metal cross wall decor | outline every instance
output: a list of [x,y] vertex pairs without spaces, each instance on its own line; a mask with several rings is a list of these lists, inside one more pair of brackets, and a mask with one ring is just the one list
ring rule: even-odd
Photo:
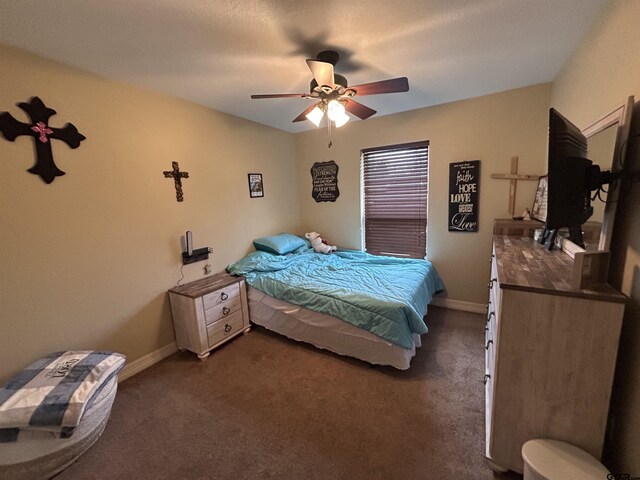
[[183,201],[182,178],[189,178],[188,172],[180,172],[178,162],[173,161],[172,164],[173,171],[163,171],[164,177],[167,178],[173,178],[175,183],[176,198],[179,203]]
[[24,123],[17,120],[8,112],[0,112],[0,131],[6,139],[13,142],[19,136],[33,136],[36,150],[36,162],[33,167],[29,168],[28,172],[40,176],[45,183],[50,184],[58,176],[66,174],[54,164],[50,139],[60,139],[73,149],[77,148],[86,137],[79,133],[77,129],[72,123],[67,123],[63,128],[56,128],[48,126],[48,121],[51,116],[55,115],[56,111],[47,107],[37,96],[31,98],[29,103],[24,102],[16,104],[31,118],[31,124]]

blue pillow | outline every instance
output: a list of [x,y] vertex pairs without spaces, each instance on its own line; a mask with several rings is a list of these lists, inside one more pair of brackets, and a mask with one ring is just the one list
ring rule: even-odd
[[258,250],[266,251],[278,255],[284,255],[308,244],[301,238],[291,234],[282,233],[278,235],[268,236],[258,238],[253,241],[254,247]]

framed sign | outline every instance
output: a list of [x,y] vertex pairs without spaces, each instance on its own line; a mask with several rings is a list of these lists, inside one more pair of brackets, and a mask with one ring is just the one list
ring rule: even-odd
[[262,174],[256,173],[249,173],[248,178],[250,197],[253,198],[260,197],[264,197],[264,190]]
[[540,176],[538,183],[531,215],[532,218],[546,223],[547,211],[548,185],[548,176]]
[[338,173],[339,167],[333,160],[331,161],[314,163],[311,168],[312,184],[312,196],[316,202],[335,202],[340,194],[338,187]]
[[480,160],[459,162],[450,164],[449,192],[449,204],[448,231],[473,232],[478,232],[478,208],[480,169]]

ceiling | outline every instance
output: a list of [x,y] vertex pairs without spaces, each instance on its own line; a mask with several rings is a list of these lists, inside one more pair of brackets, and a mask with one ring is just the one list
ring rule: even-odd
[[304,60],[329,47],[342,54],[335,71],[346,76],[351,86],[405,75],[409,80],[410,92],[362,97],[361,102],[385,115],[553,80],[608,0],[352,0],[58,0],[0,0],[0,41],[88,71],[180,97],[211,108],[294,133],[314,128],[309,122],[290,122],[312,102],[301,98],[250,100],[250,93],[308,93],[311,76]]

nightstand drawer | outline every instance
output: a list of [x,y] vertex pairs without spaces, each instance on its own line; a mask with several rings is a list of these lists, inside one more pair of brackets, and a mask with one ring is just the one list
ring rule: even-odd
[[206,325],[209,325],[231,315],[240,309],[241,305],[240,296],[235,296],[237,297],[230,298],[215,306],[205,311],[205,321]]
[[210,309],[219,305],[225,304],[230,301],[238,297],[240,292],[238,282],[228,286],[214,292],[207,294],[202,297],[204,308],[206,310]]
[[244,325],[241,311],[237,311],[232,313],[227,317],[219,321],[208,326],[207,331],[209,345],[212,346],[220,342],[225,338],[234,334],[242,329]]

